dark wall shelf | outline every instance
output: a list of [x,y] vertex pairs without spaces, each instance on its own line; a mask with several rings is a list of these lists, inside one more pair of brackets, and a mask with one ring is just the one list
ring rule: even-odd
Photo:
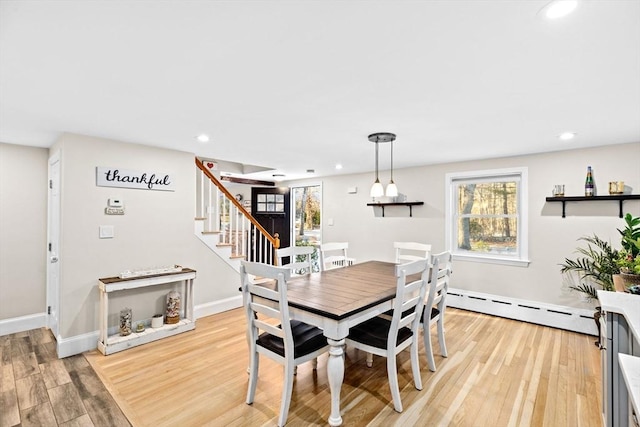
[[547,197],[546,200],[548,202],[562,202],[562,217],[565,218],[565,203],[568,202],[599,201],[619,201],[619,217],[622,218],[623,216],[623,201],[628,200],[640,200],[640,194],[622,194],[620,195],[596,196],[588,197],[584,196],[554,197]]
[[381,207],[382,209],[382,217],[386,216],[385,215],[385,206],[408,206],[410,210],[410,217],[412,217],[412,207],[415,206],[422,205],[425,203],[421,201],[417,201],[415,202],[400,202],[378,203],[367,203],[367,206]]

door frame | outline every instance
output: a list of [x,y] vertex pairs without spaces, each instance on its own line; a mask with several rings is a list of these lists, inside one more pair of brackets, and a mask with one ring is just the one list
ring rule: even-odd
[[[59,333],[59,320],[60,270],[61,264],[59,251],[60,247],[61,216],[61,158],[60,151],[56,151],[48,160],[48,179],[47,184],[48,188],[47,192],[48,196],[47,223],[47,250],[46,305],[45,310],[47,320],[46,323],[57,341]],[[52,263],[53,257],[57,257],[58,261]],[[55,173],[57,173],[57,179],[53,179]]]

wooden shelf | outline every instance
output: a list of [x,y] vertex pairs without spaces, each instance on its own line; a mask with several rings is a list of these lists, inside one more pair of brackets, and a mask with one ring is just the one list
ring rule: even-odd
[[562,217],[565,218],[565,203],[568,202],[599,201],[619,201],[619,217],[622,218],[623,216],[623,201],[628,200],[640,200],[640,194],[622,194],[620,195],[594,196],[590,197],[584,196],[575,196],[547,197],[546,200],[548,202],[562,202]]
[[412,217],[412,207],[415,206],[422,205],[425,203],[421,201],[417,201],[415,202],[400,202],[378,203],[367,203],[367,206],[381,207],[382,209],[382,217],[386,216],[385,215],[385,207],[388,206],[408,206],[410,211],[410,217]]
[[[195,329],[193,285],[196,274],[195,270],[183,267],[180,271],[126,278],[112,277],[99,279],[98,286],[100,297],[100,334],[97,347],[100,352],[107,355],[130,348],[180,333]],[[166,284],[176,282],[183,282],[183,305],[181,309],[183,315],[180,321],[174,324],[164,324],[159,328],[147,328],[141,332],[132,331],[131,335],[121,336],[117,333],[109,335],[108,319],[109,311],[109,294],[119,291]]]

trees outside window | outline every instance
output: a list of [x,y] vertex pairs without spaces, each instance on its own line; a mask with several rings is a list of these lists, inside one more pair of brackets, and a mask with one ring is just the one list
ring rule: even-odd
[[[293,241],[296,246],[314,246],[318,247],[321,243],[321,185],[310,185],[312,186],[292,187],[293,199]],[[318,256],[317,249],[312,255],[312,266],[314,271],[319,271]]]
[[455,257],[472,260],[513,264],[528,264],[527,255],[527,225],[526,190],[527,170],[523,168],[513,169],[481,171],[447,174],[447,243]]

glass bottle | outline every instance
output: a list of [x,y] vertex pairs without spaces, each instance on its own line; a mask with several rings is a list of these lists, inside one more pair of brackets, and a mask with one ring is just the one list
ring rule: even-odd
[[587,174],[585,182],[585,196],[587,197],[591,197],[595,195],[594,192],[594,184],[591,166],[588,166],[587,170]]

